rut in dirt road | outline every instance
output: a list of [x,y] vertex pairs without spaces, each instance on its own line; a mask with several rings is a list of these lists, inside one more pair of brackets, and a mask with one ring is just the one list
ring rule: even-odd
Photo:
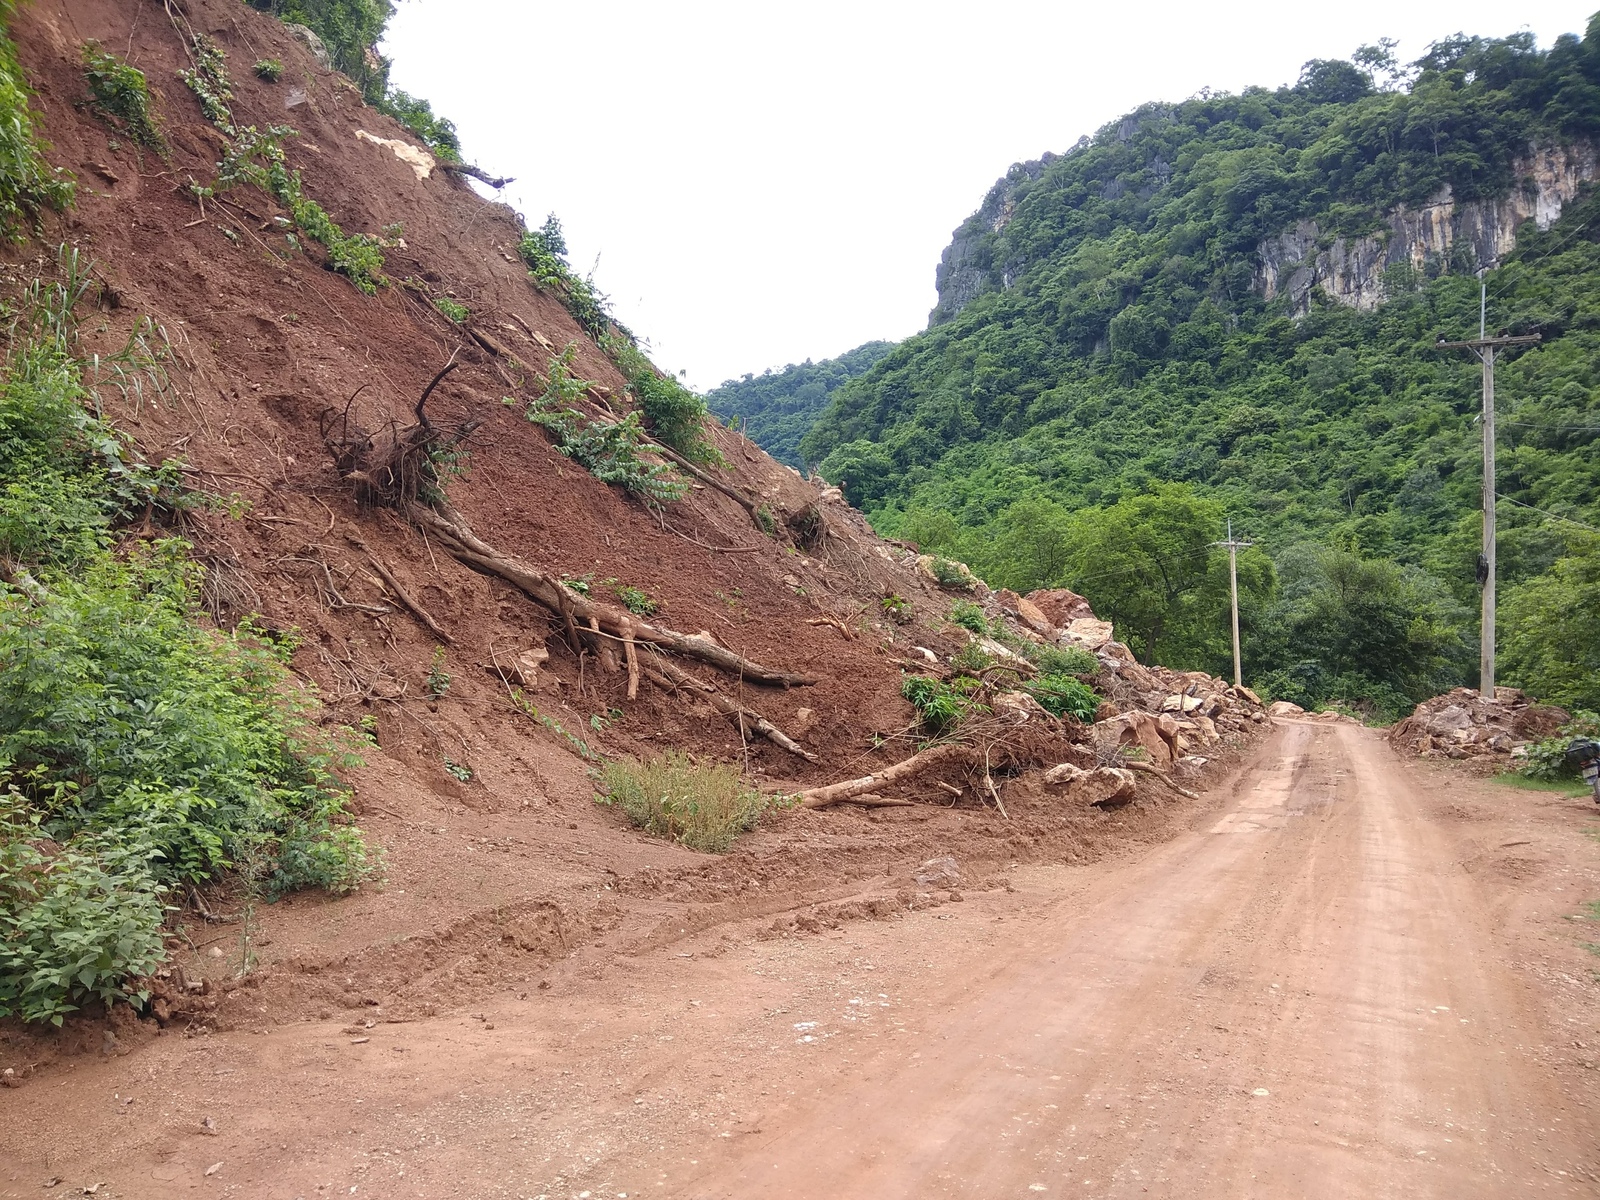
[[1492,1197],[1544,1192],[1593,1195],[1593,1157],[1578,1118],[1527,1057],[1537,1023],[1488,945],[1489,922],[1445,840],[1377,735],[1353,727],[1295,724],[1284,726],[1240,780],[1235,803],[1203,831],[1180,838],[1114,878],[1082,912],[1017,942],[1009,964],[976,999],[949,1015],[939,1038],[885,1074],[803,1106],[706,1167],[684,1194],[707,1200],[729,1197],[1135,1196],[1208,1197]]

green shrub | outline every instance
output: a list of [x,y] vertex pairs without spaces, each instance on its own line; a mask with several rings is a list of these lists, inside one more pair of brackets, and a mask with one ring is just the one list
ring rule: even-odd
[[1091,721],[1100,702],[1099,696],[1089,687],[1073,676],[1062,674],[1046,674],[1023,685],[1024,690],[1055,716],[1071,716],[1082,722]]
[[612,324],[602,297],[589,281],[579,277],[571,271],[566,258],[567,247],[558,217],[551,213],[540,230],[524,232],[517,249],[529,271],[530,279],[542,290],[553,292],[568,310],[580,327],[597,341],[609,332]]
[[65,208],[72,202],[74,186],[70,175],[50,166],[44,158],[42,145],[37,138],[29,102],[29,89],[6,29],[13,5],[7,0],[0,0],[0,236],[20,241],[40,210]]
[[1552,780],[1577,778],[1577,771],[1565,758],[1566,748],[1572,739],[1580,737],[1600,739],[1600,714],[1581,710],[1573,714],[1571,721],[1560,729],[1555,736],[1527,745],[1525,752],[1526,757],[1519,773],[1531,779]]
[[696,762],[681,752],[673,751],[644,762],[610,762],[600,770],[605,792],[602,802],[619,807],[638,828],[702,852],[723,853],[730,849],[737,834],[752,829],[770,802],[745,784],[735,766]]
[[531,421],[548,429],[555,437],[557,451],[582,465],[605,484],[616,484],[649,503],[663,504],[681,499],[688,491],[688,484],[665,464],[644,462],[639,458],[646,444],[639,412],[630,412],[617,422],[594,421],[572,406],[593,384],[574,376],[570,367],[577,350],[577,343],[570,343],[550,365],[545,393],[529,405],[525,415]]
[[976,683],[971,679],[958,679],[947,683],[930,677],[918,675],[907,675],[902,678],[901,695],[912,704],[925,731],[931,736],[941,736],[951,732],[965,718],[976,713],[988,712],[988,708],[974,699],[970,690]]
[[257,77],[267,82],[276,83],[281,80],[284,68],[280,59],[263,59],[257,61],[253,66],[253,71]]
[[434,114],[428,101],[399,90],[390,90],[374,107],[392,117],[421,140],[438,161],[455,164],[461,162],[461,148],[455,125],[450,121]]
[[949,618],[953,623],[979,636],[990,636],[990,626],[982,610],[978,605],[970,601],[957,601],[950,609]]
[[961,564],[945,557],[935,556],[930,565],[931,572],[940,587],[956,590],[967,591],[972,589],[973,581],[969,573],[963,569]]
[[655,615],[660,609],[660,604],[642,589],[633,586],[621,585],[614,588],[615,593],[624,607],[637,615],[647,617]]
[[93,98],[91,107],[113,127],[140,144],[159,151],[165,150],[165,142],[158,128],[145,75],[91,41],[84,44],[82,51],[85,77]]
[[53,1021],[88,997],[113,998],[160,957],[164,892],[216,877],[247,855],[272,893],[306,885],[349,891],[378,866],[343,812],[349,795],[331,771],[351,761],[309,721],[313,702],[286,668],[293,639],[270,640],[247,621],[231,634],[202,627],[199,593],[203,572],[176,538],[111,548],[119,522],[186,503],[173,463],[152,469],[132,461],[125,438],[87,412],[81,364],[71,357],[71,311],[87,275],[68,254],[66,282],[30,288],[17,318],[0,393],[0,527],[8,580],[0,588],[0,1015]]
[[1095,674],[1100,668],[1100,662],[1094,654],[1080,647],[1039,646],[1031,643],[1024,643],[1023,650],[1026,656],[1038,666],[1042,675],[1061,675],[1074,676]]
[[432,300],[433,306],[452,323],[459,325],[464,323],[470,318],[470,308],[448,297],[439,297]]
[[121,849],[108,838],[86,835],[58,845],[40,828],[38,814],[29,814],[14,790],[0,796],[0,1017],[14,1016],[26,1021],[62,1024],[65,1015],[91,997],[107,1004],[130,997],[130,984],[153,971],[165,954],[160,928],[165,917],[163,890],[141,858],[139,846]]
[[444,647],[440,646],[434,649],[425,679],[425,687],[428,695],[435,698],[443,697],[448,691],[453,677],[446,669],[447,656]]

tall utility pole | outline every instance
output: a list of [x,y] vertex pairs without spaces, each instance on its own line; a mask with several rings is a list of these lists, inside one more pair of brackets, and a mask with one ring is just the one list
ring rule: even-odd
[[1483,481],[1482,486],[1483,522],[1482,548],[1478,571],[1482,594],[1480,655],[1480,696],[1487,700],[1494,699],[1496,635],[1496,498],[1494,368],[1496,351],[1501,348],[1539,343],[1539,334],[1491,338],[1486,337],[1486,287],[1484,273],[1480,271],[1480,335],[1478,339],[1458,342],[1437,342],[1437,349],[1470,349],[1481,359],[1482,367]]
[[1255,543],[1235,540],[1232,533],[1230,518],[1227,528],[1227,540],[1212,545],[1228,548],[1230,557],[1230,577],[1232,636],[1234,679],[1235,686],[1242,686],[1241,652],[1237,576],[1237,550],[1250,547]]

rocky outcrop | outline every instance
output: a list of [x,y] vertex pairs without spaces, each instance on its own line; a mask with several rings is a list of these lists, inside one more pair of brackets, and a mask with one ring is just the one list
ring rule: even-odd
[[1537,704],[1518,689],[1499,687],[1488,702],[1475,689],[1459,688],[1419,704],[1412,715],[1395,725],[1388,736],[1395,749],[1425,757],[1440,756],[1459,759],[1489,755],[1510,755],[1522,745],[1554,735],[1570,718],[1565,709]]
[[995,263],[997,237],[1005,228],[1015,211],[1019,191],[1026,184],[1038,180],[1050,164],[1087,146],[1090,140],[1085,136],[1062,156],[1047,152],[1038,160],[1015,164],[991,187],[978,211],[953,232],[951,244],[945,249],[936,270],[937,303],[929,317],[929,328],[951,320],[994,281],[1006,288],[1020,271],[1021,261]]
[[1447,185],[1427,206],[1394,208],[1380,231],[1360,238],[1326,237],[1315,221],[1303,221],[1261,243],[1254,287],[1268,300],[1283,296],[1296,314],[1304,314],[1318,288],[1331,300],[1363,310],[1375,309],[1387,296],[1394,268],[1409,268],[1420,275],[1467,273],[1497,266],[1515,247],[1516,229],[1531,218],[1541,230],[1549,227],[1585,183],[1597,178],[1597,153],[1592,143],[1534,148],[1512,166],[1519,183],[1504,198],[1456,203]]

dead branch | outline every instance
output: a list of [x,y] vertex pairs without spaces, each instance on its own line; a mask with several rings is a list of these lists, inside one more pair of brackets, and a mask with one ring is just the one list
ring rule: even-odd
[[[880,807],[913,806],[914,802],[904,799],[888,797],[871,793],[858,795],[839,799],[828,803],[847,804],[852,804],[865,807]],[[823,807],[826,805],[809,805],[808,807]]]
[[787,751],[815,763],[817,757],[801,747],[764,717],[720,693],[714,686],[694,677],[663,658],[656,657],[647,669],[652,681],[667,690],[682,688],[700,695],[719,711],[740,726],[742,733],[747,723],[753,730]]
[[454,644],[454,640],[419,602],[408,593],[389,569],[361,539],[351,538],[352,544],[366,553],[369,562],[403,606],[421,621],[434,635],[447,644]]
[[414,410],[417,421],[425,435],[431,434],[431,425],[425,414],[425,405],[432,392],[444,378],[460,366],[455,357],[460,352],[458,347],[447,363],[432,379],[424,389]]
[[514,177],[497,177],[472,164],[438,162],[438,168],[450,174],[470,176],[497,190],[504,188],[515,181]]
[[1184,788],[1152,764],[1129,759],[1119,761],[1118,766],[1131,769],[1154,776],[1169,788],[1185,798],[1197,800],[1201,798],[1199,794]]
[[[645,445],[652,451],[660,454],[690,475],[732,499],[746,509],[757,528],[764,533],[768,533],[768,526],[764,525],[760,513],[761,505],[743,492],[719,480],[677,452],[657,442],[649,441]],[[769,514],[768,523],[772,520]]]
[[[635,641],[708,663],[731,674],[760,683],[789,687],[815,683],[815,678],[772,669],[730,651],[703,635],[688,635],[636,620],[624,610],[577,595],[556,579],[520,559],[506,555],[478,538],[458,513],[443,513],[411,501],[405,505],[405,514],[420,527],[434,532],[457,560],[512,583],[540,605],[565,617],[593,623],[593,631],[620,642],[624,629],[630,628]],[[577,631],[569,621],[569,635],[576,641]]]
[[928,749],[881,771],[859,778],[801,791],[798,797],[800,805],[807,808],[823,807],[853,797],[876,792],[880,788],[909,779],[927,771],[947,765],[975,766],[981,759],[977,750],[969,745],[951,743]]

